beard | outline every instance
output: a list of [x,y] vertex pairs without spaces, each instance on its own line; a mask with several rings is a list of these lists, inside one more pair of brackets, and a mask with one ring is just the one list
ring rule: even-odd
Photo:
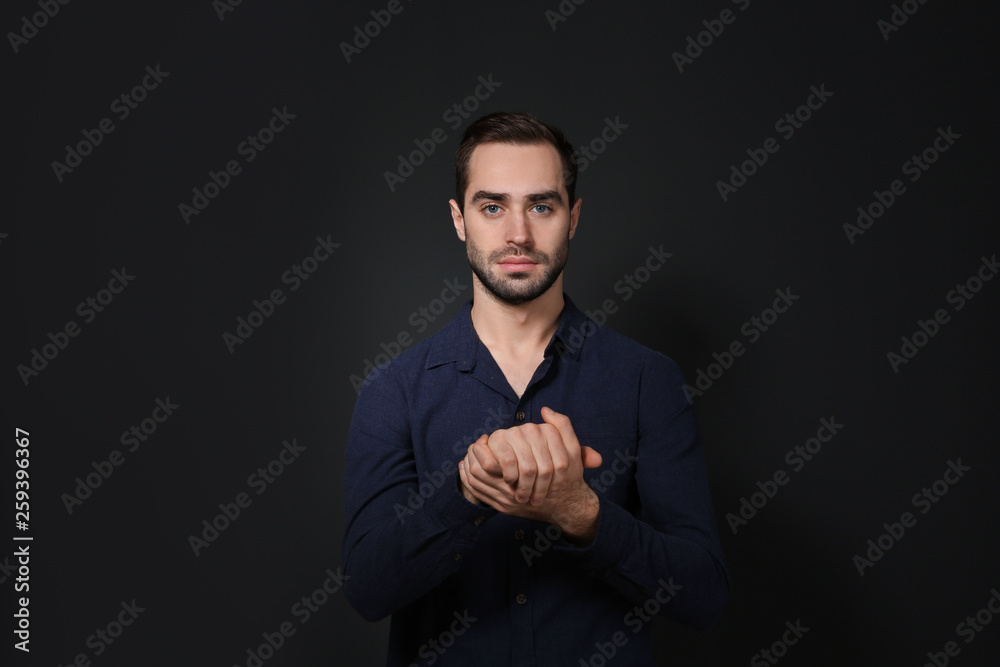
[[[485,252],[470,240],[467,241],[467,251],[469,263],[474,273],[490,294],[498,301],[509,305],[516,306],[529,302],[543,295],[555,282],[563,270],[567,261],[569,241],[567,237],[555,250],[552,256],[539,251],[510,248],[495,251],[486,256]],[[531,271],[543,270],[535,277],[531,277],[528,272],[502,273],[495,265],[505,258],[512,256],[524,256],[539,265]]]

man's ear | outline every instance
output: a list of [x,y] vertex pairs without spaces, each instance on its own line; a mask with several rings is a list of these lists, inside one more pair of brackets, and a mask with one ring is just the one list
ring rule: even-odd
[[582,205],[582,199],[578,198],[574,204],[570,215],[569,238],[572,239],[575,233],[579,220],[580,213]]
[[455,199],[450,199],[449,203],[451,215],[457,236],[462,242],[466,241],[464,217]]

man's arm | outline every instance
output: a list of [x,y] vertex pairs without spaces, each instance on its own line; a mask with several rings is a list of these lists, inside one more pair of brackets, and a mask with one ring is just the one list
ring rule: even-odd
[[491,507],[469,503],[458,486],[457,466],[444,471],[445,482],[427,498],[421,496],[405,398],[393,377],[391,364],[361,392],[356,405],[347,442],[345,468],[347,525],[341,549],[345,573],[344,594],[362,616],[372,621],[381,619],[434,588],[461,566],[459,555],[470,549],[484,520],[496,513]]

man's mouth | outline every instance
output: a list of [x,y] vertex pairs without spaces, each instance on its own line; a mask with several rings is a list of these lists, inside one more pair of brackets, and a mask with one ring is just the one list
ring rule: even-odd
[[501,268],[509,272],[521,272],[529,270],[538,263],[526,257],[516,256],[514,257],[508,257],[500,261]]

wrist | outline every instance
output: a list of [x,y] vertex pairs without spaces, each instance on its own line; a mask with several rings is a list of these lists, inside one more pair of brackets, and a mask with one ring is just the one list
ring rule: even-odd
[[596,536],[600,507],[600,501],[596,493],[587,486],[585,492],[570,502],[568,511],[555,521],[567,541],[578,547],[588,546]]

